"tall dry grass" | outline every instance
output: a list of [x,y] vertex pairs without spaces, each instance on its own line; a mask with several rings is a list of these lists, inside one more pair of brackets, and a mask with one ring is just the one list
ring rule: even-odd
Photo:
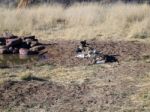
[[141,38],[145,38],[150,39],[150,6],[146,4],[122,4],[124,3],[102,5],[94,3],[83,3],[81,4],[75,4],[67,8],[60,5],[40,6],[20,10],[0,8],[0,32],[8,31],[14,33],[21,35],[26,34],[34,34],[44,39],[54,39],[58,38],[69,39],[89,39],[93,38],[104,39],[126,39]]

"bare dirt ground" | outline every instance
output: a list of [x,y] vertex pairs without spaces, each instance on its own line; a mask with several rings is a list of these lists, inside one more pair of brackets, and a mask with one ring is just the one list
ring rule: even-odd
[[[0,85],[0,109],[7,111],[17,111],[41,112],[117,112],[139,112],[144,111],[146,112],[150,111],[149,107],[137,100],[133,100],[132,97],[138,94],[141,87],[141,80],[144,79],[147,74],[150,74],[150,64],[149,60],[150,50],[150,45],[145,43],[137,42],[139,41],[129,42],[121,41],[117,42],[107,41],[100,42],[91,40],[89,43],[98,50],[102,51],[104,54],[119,55],[118,59],[120,63],[112,63],[104,64],[104,66],[96,65],[92,73],[92,77],[85,79],[83,83],[79,84],[74,81],[67,85],[63,85],[59,83],[48,81],[44,81],[35,79],[26,81],[7,81]],[[74,57],[75,53],[75,49],[79,42],[71,41],[54,41],[50,43],[57,43],[54,45],[52,45],[47,48],[48,52],[46,55],[49,63],[60,66],[68,66],[66,67],[88,65],[91,63],[86,59],[78,59]]]
[[[88,42],[92,47],[97,49],[99,51],[103,52],[104,54],[113,55],[119,55],[116,57],[121,63],[121,61],[134,60],[139,60],[145,55],[149,53],[150,53],[150,46],[149,44],[141,43],[137,41],[130,42],[126,41],[119,41],[115,42],[111,41],[102,41],[90,40],[92,41],[88,41]],[[66,65],[70,66],[83,65],[91,64],[91,60],[89,59],[81,59],[75,58],[75,51],[77,47],[78,44],[79,46],[79,41],[65,41],[55,42],[56,41],[52,42],[57,44],[53,45],[52,43],[52,46],[48,47],[48,52],[47,57],[48,57],[50,61],[49,62],[54,64],[57,65]]]

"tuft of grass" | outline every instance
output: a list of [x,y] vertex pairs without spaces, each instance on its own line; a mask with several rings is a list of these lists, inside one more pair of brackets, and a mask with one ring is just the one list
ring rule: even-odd
[[[87,66],[71,67],[54,67],[50,65],[44,65],[36,67],[35,67],[32,69],[19,68],[13,69],[5,69],[1,71],[0,72],[0,82],[3,81],[1,82],[8,80],[24,80],[28,81],[32,80],[45,81],[52,81],[57,82],[63,84],[68,84],[72,82],[75,82],[80,83],[84,82],[84,80],[89,78],[93,76],[95,71],[97,67],[93,66]],[[14,76],[16,77],[13,77]]]
[[104,5],[96,3],[81,3],[79,4],[75,4],[67,8],[57,4],[51,5],[46,5],[33,7],[25,9],[18,10],[16,9],[12,9],[0,8],[0,33],[7,31],[21,35],[36,34],[40,38],[44,40],[51,39],[88,39],[96,38],[99,39],[130,39],[134,38],[139,39],[149,39],[150,35],[150,6],[146,4],[125,4],[121,3],[113,4],[106,4]]
[[31,80],[32,79],[32,75],[31,74],[27,74],[22,76],[19,78],[22,80]]

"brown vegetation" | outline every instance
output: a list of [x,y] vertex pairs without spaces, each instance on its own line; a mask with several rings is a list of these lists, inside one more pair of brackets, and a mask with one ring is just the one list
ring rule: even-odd
[[10,9],[0,8],[0,33],[7,31],[9,31],[19,35],[30,35],[28,34],[36,35],[40,38],[45,40],[54,39],[52,38],[59,39],[87,39],[96,38],[100,40],[103,39],[125,40],[138,39],[142,39],[149,40],[150,34],[149,30],[150,26],[149,22],[150,16],[149,11],[150,13],[150,6],[145,4],[121,4],[123,3],[118,4],[106,5],[102,5],[94,3],[88,4],[85,3],[81,4],[75,4],[72,6],[65,8],[60,5],[40,6],[32,7],[27,9],[23,9],[18,13],[16,13],[16,9]]

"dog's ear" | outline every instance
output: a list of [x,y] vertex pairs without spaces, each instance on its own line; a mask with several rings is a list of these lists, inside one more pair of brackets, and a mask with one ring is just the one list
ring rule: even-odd
[[79,42],[83,45],[86,45],[87,44],[85,39],[84,41]]
[[86,43],[84,41],[80,41],[81,44]]

